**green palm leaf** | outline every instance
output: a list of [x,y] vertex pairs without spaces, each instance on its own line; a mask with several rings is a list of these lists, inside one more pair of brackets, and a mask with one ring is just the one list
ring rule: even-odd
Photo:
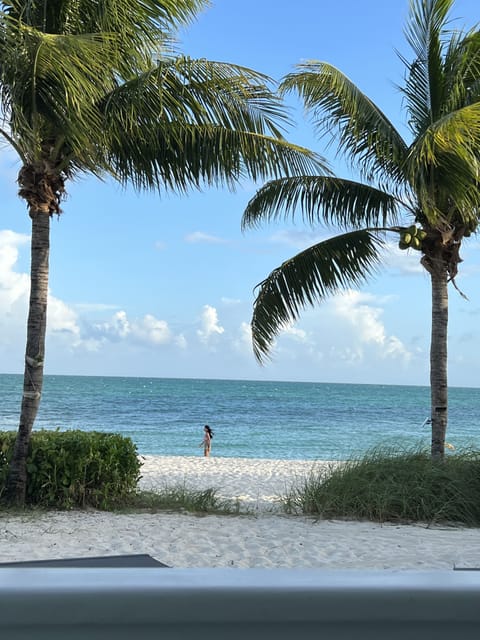
[[102,131],[102,118],[95,104],[113,87],[113,75],[106,75],[103,61],[115,46],[112,38],[108,36],[64,36],[44,34],[22,25],[16,32],[18,36],[15,47],[20,48],[23,66],[19,66],[18,51],[16,56],[7,48],[3,50],[3,60],[0,66],[0,79],[3,120],[8,122],[13,136],[17,138],[23,160],[36,158],[41,151],[40,139],[55,137],[56,132],[62,132],[62,137],[70,139],[72,147],[81,149],[87,141]]
[[272,175],[279,175],[285,172],[300,173],[318,166],[317,157],[312,152],[287,142],[246,131],[231,130],[221,127],[198,125],[182,125],[165,127],[159,122],[150,128],[138,128],[136,134],[118,131],[109,144],[110,153],[103,161],[121,182],[131,181],[138,189],[157,188],[185,192],[191,187],[199,187],[203,184],[225,184],[232,189],[239,180],[250,178],[256,181]]
[[278,132],[278,122],[288,122],[284,108],[271,93],[267,85],[268,77],[242,67],[185,58],[160,63],[159,66],[116,88],[103,99],[101,107],[104,113],[104,128],[109,137],[103,158],[97,157],[96,161],[122,181],[132,180],[139,188],[163,187],[185,192],[189,185],[198,187],[202,183],[215,184],[226,183],[231,187],[240,179],[247,177],[257,180],[273,176],[309,173],[324,169],[325,163],[312,152],[287,142]]
[[376,177],[401,185],[404,179],[402,168],[408,149],[406,144],[393,125],[374,103],[363,94],[358,87],[336,68],[324,62],[311,61],[297,66],[298,71],[285,77],[280,86],[282,92],[296,91],[303,100],[307,111],[311,113],[314,122],[321,132],[335,128],[339,131],[338,142],[340,150],[348,152],[348,156],[360,169],[362,175],[369,179]]
[[[163,60],[156,66],[117,87],[105,97],[104,102],[112,118],[117,108],[121,111],[126,127],[137,124],[139,109],[148,117],[161,118],[166,123],[184,122],[194,124],[215,124],[279,137],[278,122],[288,123],[287,113],[279,98],[272,93],[272,82],[267,76],[240,66],[208,61],[203,59],[195,60],[180,56],[174,59]],[[130,112],[124,109],[125,104],[129,106]]]
[[480,102],[476,102],[448,114],[433,123],[412,145],[406,169],[410,183],[425,213],[432,223],[441,218],[448,219],[451,211],[478,208],[480,196],[478,188],[480,135]]
[[308,305],[313,305],[341,289],[357,286],[366,281],[376,270],[381,261],[379,253],[384,243],[378,236],[366,230],[362,230],[336,236],[311,247],[285,262],[271,273],[258,287],[259,291],[255,300],[251,326],[254,352],[258,361],[262,362],[268,355],[274,337],[288,324],[298,319],[301,310]]
[[361,183],[329,176],[318,176],[303,175],[271,181],[260,188],[249,202],[243,214],[242,228],[259,226],[263,221],[270,221],[289,216],[294,217],[296,211],[300,209],[303,220],[310,225],[323,224],[344,228],[390,226],[398,224],[398,211],[399,203],[395,197],[381,190]]
[[447,15],[454,0],[426,0],[418,3],[411,3],[410,19],[405,30],[407,40],[413,49],[415,57],[414,62],[410,65],[406,64],[410,71],[404,92],[408,99],[408,109],[410,116],[410,124],[415,132],[423,131],[434,121],[441,116],[441,110],[444,102],[446,86],[443,69],[442,55],[443,49],[441,37]]

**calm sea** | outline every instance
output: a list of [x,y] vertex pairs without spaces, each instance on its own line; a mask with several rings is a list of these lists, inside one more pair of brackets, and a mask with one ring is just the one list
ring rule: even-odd
[[[215,432],[211,455],[227,457],[305,459],[341,459],[360,454],[375,446],[421,445],[429,443],[429,426],[421,426],[429,415],[430,396],[428,387],[219,380],[56,376],[46,376],[42,401],[35,428],[95,430],[120,433],[134,439],[140,453],[167,455],[201,455],[200,443],[204,424],[209,424]],[[480,447],[480,388],[451,388],[449,399],[449,430],[447,440],[457,448],[471,446]],[[23,376],[0,374],[0,430],[17,430]]]

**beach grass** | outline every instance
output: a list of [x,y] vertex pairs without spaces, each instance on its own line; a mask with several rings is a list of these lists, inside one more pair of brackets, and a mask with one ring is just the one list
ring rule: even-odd
[[220,497],[216,488],[209,488],[201,490],[192,489],[183,484],[172,486],[166,486],[160,489],[152,490],[142,490],[132,494],[110,506],[110,510],[126,512],[148,512],[152,513],[164,511],[171,512],[184,512],[197,514],[236,515],[243,513],[238,501],[224,499]]
[[407,523],[415,522],[460,524],[470,526],[480,526],[480,451],[471,450],[450,454],[442,462],[432,462],[428,451],[422,450],[391,450],[382,448],[373,450],[361,458],[350,460],[339,466],[311,473],[303,480],[295,484],[283,497],[282,502],[286,512],[316,515],[326,519],[336,519],[369,520],[379,522],[389,521]]

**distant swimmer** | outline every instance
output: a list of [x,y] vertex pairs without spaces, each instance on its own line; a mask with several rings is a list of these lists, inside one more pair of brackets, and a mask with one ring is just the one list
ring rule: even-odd
[[212,429],[207,425],[205,425],[204,428],[204,437],[202,442],[199,446],[204,448],[204,454],[205,458],[210,456],[211,448],[211,441],[213,437],[214,433]]

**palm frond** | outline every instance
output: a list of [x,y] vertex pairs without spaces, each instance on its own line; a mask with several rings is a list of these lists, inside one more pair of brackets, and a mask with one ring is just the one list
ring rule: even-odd
[[131,180],[140,188],[159,187],[162,183],[167,189],[186,190],[189,184],[198,187],[202,184],[219,184],[223,182],[232,187],[237,180],[248,176],[254,180],[325,171],[325,162],[311,151],[286,142],[279,132],[278,124],[286,120],[285,111],[266,83],[268,77],[245,68],[227,64],[182,58],[164,63],[115,89],[102,101],[105,129],[109,134],[109,140],[105,147],[104,166],[110,166],[115,176],[122,181]]
[[111,90],[116,81],[113,71],[106,72],[105,60],[112,58],[112,52],[117,47],[111,34],[75,35],[60,35],[45,34],[23,25],[9,33],[9,42],[4,44],[0,69],[0,92],[3,121],[11,128],[12,136],[18,141],[21,136],[22,158],[33,160],[37,154],[43,153],[41,140],[52,142],[61,131],[61,136],[69,140],[72,150],[79,151],[94,138],[102,136],[102,117],[96,106],[106,92]]
[[103,163],[120,182],[129,182],[139,189],[149,189],[153,188],[185,192],[191,187],[199,188],[205,185],[225,185],[233,190],[240,179],[249,178],[255,181],[287,174],[300,174],[318,169],[320,161],[313,152],[280,139],[245,131],[231,130],[221,126],[172,124],[163,127],[161,120],[149,127],[138,127],[134,133],[117,130],[106,148],[107,155]]
[[334,177],[302,175],[271,181],[259,189],[248,203],[242,218],[242,228],[259,226],[261,223],[288,217],[294,218],[296,211],[300,210],[303,221],[313,226],[319,224],[332,225],[342,228],[355,228],[394,225],[398,223],[398,213],[399,203],[395,197],[383,191],[361,183]]
[[412,144],[406,169],[409,181],[419,200],[427,210],[441,209],[449,201],[449,207],[461,210],[469,206],[478,206],[478,184],[480,172],[480,166],[478,150],[480,146],[480,102],[476,102],[446,115],[435,122]]
[[[267,76],[241,66],[180,56],[174,59],[161,60],[157,66],[115,88],[103,101],[113,118],[116,109],[124,119],[125,126],[129,127],[129,118],[134,126],[141,110],[147,118],[161,118],[167,122],[183,121],[187,124],[214,124],[280,137],[279,122],[286,126],[289,122],[288,114],[280,99],[272,90],[272,81]],[[129,105],[130,109],[126,110],[125,105]]]
[[410,3],[410,17],[405,30],[406,38],[413,50],[415,57],[413,62],[406,65],[409,73],[404,91],[407,101],[407,110],[410,116],[409,122],[415,134],[422,132],[441,115],[445,99],[446,86],[442,55],[444,46],[442,40],[444,34],[446,19],[454,0],[424,0]]
[[447,114],[457,110],[480,99],[480,33],[475,29],[466,34],[460,32],[452,34],[445,56],[444,66],[445,70],[446,96],[443,113]]
[[303,100],[307,111],[312,114],[313,121],[321,133],[337,128],[339,132],[338,141],[340,150],[357,165],[363,176],[368,180],[379,178],[392,184],[403,184],[402,166],[407,152],[407,145],[393,125],[385,115],[355,84],[336,68],[324,62],[311,61],[297,66],[298,71],[286,76],[279,87],[282,93],[296,91]]
[[379,253],[384,241],[369,231],[361,230],[334,237],[307,249],[278,267],[258,286],[259,290],[255,301],[251,325],[254,355],[262,363],[269,354],[274,337],[287,325],[297,320],[302,309],[309,305],[313,305],[341,289],[349,287],[355,287],[366,281],[378,267],[380,260]]
[[199,12],[210,4],[209,0],[102,0],[102,2],[59,0],[44,2],[34,2],[30,0],[2,0],[0,7],[3,14],[9,18],[17,20],[37,30],[53,34],[84,34],[98,32],[124,33],[127,38],[133,37],[138,42],[155,42],[159,33],[171,30],[192,22]]

